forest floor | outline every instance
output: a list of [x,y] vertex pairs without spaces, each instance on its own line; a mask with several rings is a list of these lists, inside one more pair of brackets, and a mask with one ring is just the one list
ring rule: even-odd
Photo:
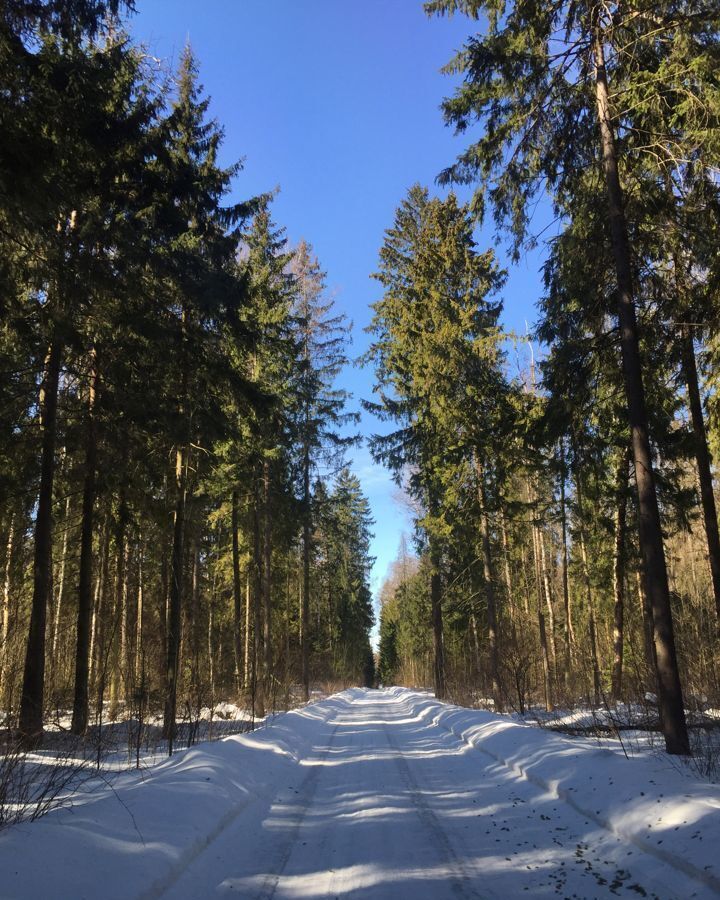
[[698,779],[689,768],[659,753],[629,758],[586,739],[573,739],[489,713],[442,704],[425,694],[394,688],[382,691],[352,689],[275,718],[262,729],[191,747],[147,771],[120,775],[106,789],[79,796],[72,806],[52,812],[39,821],[17,825],[0,833],[1,898],[192,900],[228,896],[268,898],[422,898],[609,897],[702,898],[720,895],[720,787]]

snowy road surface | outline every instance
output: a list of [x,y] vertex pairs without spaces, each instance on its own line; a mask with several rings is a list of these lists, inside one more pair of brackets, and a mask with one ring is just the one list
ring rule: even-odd
[[[699,784],[660,760],[632,760],[488,714],[446,706],[427,696],[398,689],[371,692],[354,689],[282,717],[261,732],[194,749],[161,767],[145,782],[116,787],[123,804],[111,796],[54,815],[0,839],[0,861],[6,874],[2,897],[107,898],[115,897],[178,900],[224,897],[263,898],[407,898],[624,897],[697,898],[719,896],[715,864],[718,848],[720,793],[716,786]],[[47,859],[46,887],[38,870],[22,873],[22,837],[36,859]]]

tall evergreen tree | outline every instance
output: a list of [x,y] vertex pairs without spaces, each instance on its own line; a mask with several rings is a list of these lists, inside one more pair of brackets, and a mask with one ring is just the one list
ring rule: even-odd
[[[219,328],[227,309],[238,308],[237,293],[243,289],[231,270],[238,237],[232,230],[252,211],[252,205],[244,204],[222,207],[222,201],[239,169],[239,164],[223,169],[216,160],[223,133],[215,121],[206,119],[209,103],[197,82],[197,63],[187,46],[179,64],[177,98],[167,120],[168,150],[165,162],[170,193],[155,217],[165,236],[165,286],[176,346],[172,379],[167,388],[175,407],[175,454],[174,476],[175,496],[167,630],[166,698],[163,731],[171,740],[175,729],[177,685],[179,670],[185,536],[191,444],[200,445],[207,427],[214,428],[223,411],[220,404],[208,409],[207,398],[213,394],[201,389],[215,378],[214,357],[221,349]],[[216,333],[215,342],[207,339],[211,329]]]
[[291,263],[291,271],[295,279],[296,297],[293,310],[296,324],[296,341],[298,349],[297,378],[296,434],[302,517],[302,544],[303,578],[300,629],[302,681],[305,699],[309,699],[310,681],[310,568],[312,552],[313,508],[311,489],[314,473],[321,464],[335,465],[342,459],[343,449],[355,439],[341,434],[342,426],[358,420],[356,414],[345,411],[347,392],[336,387],[335,380],[347,360],[345,353],[347,323],[344,316],[333,313],[333,302],[326,297],[326,277],[309,244],[303,240],[296,250]]
[[[373,437],[371,446],[377,459],[387,463],[400,481],[409,469],[409,488],[422,504],[425,515],[418,521],[427,537],[431,572],[431,605],[435,650],[435,690],[440,698],[446,693],[443,651],[441,557],[448,534],[445,500],[460,467],[471,456],[482,471],[482,459],[489,446],[489,434],[481,424],[480,415],[499,400],[497,389],[502,383],[497,357],[496,330],[499,305],[488,298],[503,282],[491,252],[481,254],[475,249],[470,214],[451,194],[446,201],[430,198],[426,190],[415,185],[401,205],[380,253],[381,268],[377,277],[384,289],[384,297],[373,305],[374,316],[370,329],[376,337],[366,356],[375,366],[379,402],[366,404],[377,416],[400,423],[400,429],[390,435]],[[496,631],[490,606],[491,632]],[[490,588],[490,571],[485,576]]]
[[248,305],[243,315],[245,326],[252,338],[244,362],[248,379],[260,401],[249,411],[247,443],[243,448],[245,471],[248,482],[250,549],[252,613],[252,696],[255,710],[262,715],[273,677],[272,594],[272,564],[273,514],[287,461],[292,403],[291,389],[295,349],[290,322],[290,313],[293,296],[292,278],[287,271],[290,259],[284,230],[276,227],[271,218],[268,206],[264,204],[255,216],[243,239],[247,250]]
[[[133,192],[124,190],[135,163],[130,146],[137,145],[152,109],[138,91],[139,59],[124,37],[111,37],[102,45],[87,42],[85,33],[79,27],[66,36],[44,31],[36,35],[40,43],[28,75],[26,100],[30,116],[44,112],[44,140],[52,146],[52,152],[41,150],[38,176],[49,186],[41,201],[29,203],[17,218],[19,242],[36,256],[28,293],[38,325],[37,366],[42,372],[37,403],[39,432],[42,436],[34,548],[34,593],[26,655],[19,729],[26,744],[38,741],[42,732],[46,617],[52,591],[52,508],[58,426],[57,407],[61,373],[71,348],[85,341],[87,317],[98,308],[100,294],[115,273],[112,253],[127,231],[128,204],[133,204]],[[6,212],[9,216],[18,199],[9,191],[5,193]]]
[[335,669],[346,679],[355,683],[363,681],[369,646],[369,634],[374,621],[371,590],[369,584],[371,570],[374,560],[370,555],[371,527],[373,522],[367,498],[363,495],[360,480],[345,467],[340,471],[329,499],[331,526],[327,531],[325,554],[329,578],[328,591],[335,601],[338,626]]
[[[625,160],[641,160],[644,165],[665,167],[704,150],[711,155],[718,150],[703,121],[708,109],[716,110],[710,69],[717,54],[717,43],[706,39],[718,30],[718,12],[709,7],[699,12],[693,4],[660,3],[651,11],[590,2],[562,2],[549,8],[475,0],[432,0],[424,6],[429,13],[463,12],[474,18],[488,15],[488,33],[472,37],[448,68],[468,74],[464,83],[444,105],[446,120],[464,132],[474,121],[484,124],[484,133],[443,175],[443,179],[480,183],[475,206],[480,211],[485,195],[490,199],[498,224],[511,226],[516,249],[527,237],[528,203],[543,184],[549,187],[559,214],[579,175],[591,167],[605,180],[606,234],[613,257],[622,366],[634,459],[640,542],[653,614],[658,672],[666,745],[670,752],[684,754],[689,749],[677,663],[667,573],[650,440],[629,231],[622,171]],[[686,82],[688,53],[697,61],[691,83]],[[657,85],[661,83],[663,100],[658,101]],[[622,102],[622,120],[615,104]]]

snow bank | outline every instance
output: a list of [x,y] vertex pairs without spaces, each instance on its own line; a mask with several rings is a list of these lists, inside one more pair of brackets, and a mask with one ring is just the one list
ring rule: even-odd
[[113,780],[112,786],[89,796],[85,795],[71,808],[54,811],[37,822],[18,825],[0,834],[0,898],[46,898],[96,900],[101,884],[103,900],[157,897],[179,872],[249,805],[257,803],[259,822],[278,785],[289,785],[297,770],[296,763],[311,749],[318,722],[326,721],[347,704],[341,694],[320,703],[277,716],[270,727],[184,750],[146,773],[129,774]]
[[[308,768],[299,765],[329,745],[331,728],[358,727],[358,718],[347,714],[352,705],[369,703],[367,691],[352,689],[301,709],[281,715],[261,730],[190,748],[146,773],[122,775],[100,793],[81,797],[72,808],[55,811],[36,823],[16,826],[0,834],[0,898],[76,900],[157,898],[198,855],[236,819],[243,829],[262,828],[277,797],[284,804],[302,789],[302,770],[317,776],[330,762]],[[488,712],[448,706],[427,695],[393,687],[387,692],[394,700],[386,729],[405,723],[444,729],[469,746],[462,778],[469,779],[486,767],[473,764],[473,748],[526,778],[552,798],[559,798],[595,825],[599,825],[704,885],[703,897],[720,890],[720,867],[716,863],[720,832],[720,786],[701,783],[668,757],[650,756],[626,760],[613,751],[568,738]],[[378,764],[385,758],[363,749],[349,758],[359,766]],[[380,803],[383,792],[374,793],[371,785],[363,787],[370,803]],[[336,755],[333,766],[344,761]]]
[[567,803],[584,816],[714,890],[720,893],[720,864],[716,863],[717,848],[720,844],[720,786],[701,782],[685,770],[682,763],[664,754],[626,759],[611,750],[565,737],[491,713],[444,704],[427,695],[393,687],[391,691],[403,700],[409,718],[429,721],[445,729]]

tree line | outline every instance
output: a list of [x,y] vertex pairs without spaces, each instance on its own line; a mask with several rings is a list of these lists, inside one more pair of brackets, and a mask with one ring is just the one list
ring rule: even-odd
[[356,417],[335,381],[346,361],[348,324],[329,300],[325,274],[308,242],[292,248],[271,214],[272,194],[229,203],[242,166],[221,164],[223,129],[212,117],[189,46],[170,75],[128,38],[122,18],[132,7],[114,0],[10,0],[0,14],[0,523],[2,594],[0,616],[0,704],[7,727],[27,746],[37,745],[51,710],[72,709],[72,733],[83,736],[91,723],[126,710],[138,715],[162,708],[164,736],[172,743],[178,718],[228,697],[246,698],[257,715],[279,702],[296,682],[306,700],[312,683],[372,681],[370,567],[371,515],[360,484],[344,462]]
[[[401,203],[381,249],[378,277],[383,296],[375,304],[368,361],[376,370],[376,397],[368,406],[395,428],[374,438],[375,457],[390,466],[415,503],[420,560],[403,552],[385,589],[381,617],[380,678],[432,679],[439,697],[471,687],[500,707],[540,700],[548,707],[583,696],[594,704],[655,694],[668,752],[688,754],[687,707],[716,701],[720,559],[711,449],[717,442],[718,257],[720,130],[720,14],[716,4],[688,2],[564,2],[540,4],[494,0],[432,0],[424,5],[430,15],[464,14],[479,25],[446,68],[462,81],[443,105],[444,121],[471,140],[438,180],[445,185],[471,185],[472,199],[463,205],[452,192],[443,200],[416,184]],[[473,229],[488,216],[516,262],[523,250],[544,238],[547,251],[534,341],[543,349],[538,360],[511,368],[523,342],[502,334],[500,319],[504,274],[491,251],[478,248]],[[532,214],[540,201],[551,207],[553,237],[535,235]]]

